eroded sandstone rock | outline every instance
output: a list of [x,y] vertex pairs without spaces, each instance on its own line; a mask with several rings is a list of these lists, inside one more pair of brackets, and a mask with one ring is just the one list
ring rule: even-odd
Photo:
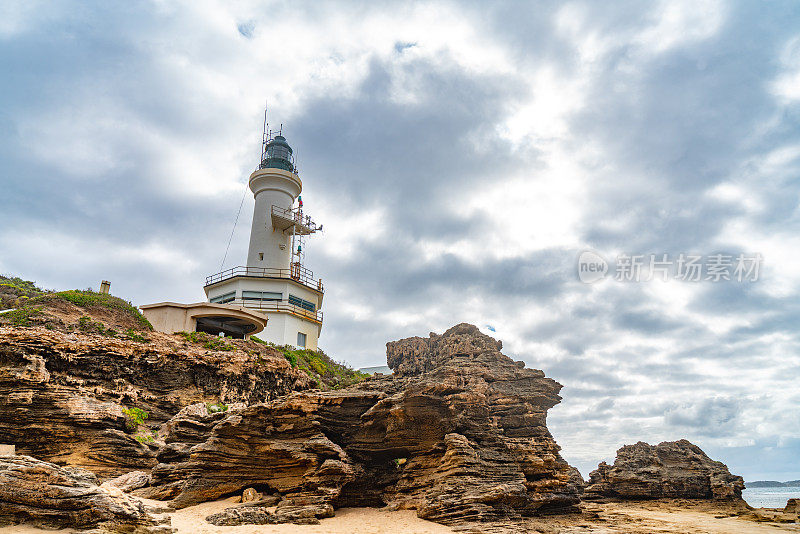
[[247,488],[243,491],[241,499],[241,503],[248,503],[253,502],[259,500],[261,496],[255,489],[251,487],[252,488]]
[[150,515],[140,501],[130,498],[114,488],[96,486],[97,479],[91,473],[78,469],[64,468],[26,456],[0,456],[0,524],[16,524],[29,522],[39,526],[51,528],[95,528],[107,532],[166,534],[173,532],[172,528]]
[[744,485],[743,478],[731,474],[723,463],[710,459],[700,448],[685,439],[673,442],[663,442],[655,446],[642,442],[620,448],[612,467],[603,462],[590,475],[590,482],[586,488],[584,498],[591,501],[606,498],[635,499],[677,498],[733,500],[740,499]]
[[378,403],[362,416],[362,428],[353,443],[344,448],[361,463],[374,466],[375,459],[408,459],[397,470],[397,481],[383,489],[383,501],[396,507],[417,509],[420,517],[444,523],[478,521],[572,511],[577,504],[582,483],[573,477],[571,467],[560,457],[559,448],[546,427],[546,411],[560,402],[559,392],[562,386],[537,370],[529,369],[501,354],[501,342],[481,333],[474,325],[460,324],[440,335],[432,334],[427,338],[411,338],[387,344],[387,361],[396,376],[373,380],[361,387],[377,387],[392,394]]
[[[151,486],[137,491],[137,495],[160,499],[173,499],[173,506],[184,507],[242,491],[249,487],[264,493],[281,496],[276,513],[282,517],[295,516],[294,507],[314,509],[317,517],[326,517],[333,511],[330,503],[339,493],[343,485],[353,478],[353,464],[346,452],[333,439],[339,440],[358,429],[359,415],[368,409],[382,395],[377,392],[311,392],[295,393],[274,401],[220,414],[183,413],[170,422],[165,446],[158,453],[159,464],[152,470]],[[187,427],[206,433],[206,440],[197,441],[198,433],[185,431]]]
[[[0,443],[14,444],[18,453],[26,454],[62,465],[83,466],[104,477],[113,477],[135,470],[148,469],[156,464],[155,455],[159,445],[158,426],[188,405],[199,402],[258,403],[310,385],[308,377],[294,369],[282,356],[254,358],[239,350],[221,352],[183,343],[178,336],[150,333],[150,343],[134,342],[126,339],[53,331],[42,328],[18,328],[0,327]],[[123,409],[135,407],[147,411],[149,417],[138,433],[131,429]]]
[[444,523],[511,518],[575,510],[582,481],[559,455],[559,448],[546,427],[546,411],[559,402],[560,384],[500,353],[501,343],[463,323],[440,335],[396,341],[387,345],[387,360],[395,372],[340,391],[298,393],[224,414],[181,413],[165,425],[167,432],[148,486],[136,494],[170,500],[180,507],[240,492],[248,486],[281,499],[273,513],[262,506],[236,507],[210,518],[216,524],[240,524],[244,522],[311,522],[331,514],[335,506],[385,505],[416,509],[421,517]]
[[147,486],[150,482],[150,476],[149,472],[141,471],[133,471],[107,481],[108,484],[117,488],[124,492],[128,493],[134,490]]

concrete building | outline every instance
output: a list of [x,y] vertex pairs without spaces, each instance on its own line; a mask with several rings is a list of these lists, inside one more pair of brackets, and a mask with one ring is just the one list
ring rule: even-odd
[[219,304],[204,302],[189,304],[183,304],[171,302],[164,302],[140,306],[141,311],[157,331],[166,333],[187,332],[197,331],[210,333],[215,335],[222,332],[233,337],[242,338],[259,333],[266,327],[268,320],[266,316],[255,311]]
[[323,285],[304,264],[305,238],[322,229],[303,212],[302,185],[293,158],[293,151],[282,135],[265,134],[260,165],[249,177],[249,186],[255,198],[255,203],[246,265],[235,267],[207,277],[204,289],[209,302],[248,309],[265,315],[268,319],[265,329],[258,337],[280,345],[290,345],[316,350],[322,326]]

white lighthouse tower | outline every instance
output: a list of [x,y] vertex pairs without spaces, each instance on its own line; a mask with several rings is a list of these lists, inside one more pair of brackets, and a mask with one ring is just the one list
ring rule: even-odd
[[254,194],[255,204],[246,266],[235,267],[207,277],[204,289],[209,302],[247,308],[266,315],[268,319],[265,329],[258,336],[263,339],[281,345],[291,345],[316,350],[322,324],[323,285],[321,280],[314,279],[312,272],[304,266],[304,238],[320,229],[303,210],[302,185],[294,161],[293,151],[281,133],[265,132],[262,145],[262,156],[258,168],[249,176],[249,187]]

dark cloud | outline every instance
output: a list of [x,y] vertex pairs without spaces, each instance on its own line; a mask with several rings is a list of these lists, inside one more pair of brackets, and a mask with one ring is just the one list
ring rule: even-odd
[[718,437],[731,435],[735,432],[741,410],[741,403],[739,399],[720,397],[712,397],[693,402],[688,402],[675,405],[666,410],[665,417],[666,423],[677,427],[687,427],[692,429],[695,434]]

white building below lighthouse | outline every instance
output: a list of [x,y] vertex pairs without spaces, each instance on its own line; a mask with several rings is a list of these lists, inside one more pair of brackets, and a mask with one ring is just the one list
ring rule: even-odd
[[[204,288],[209,303],[240,307],[266,316],[268,320],[265,329],[258,334],[260,338],[281,345],[290,345],[316,350],[322,326],[323,285],[304,264],[305,238],[321,229],[304,213],[301,196],[302,182],[298,175],[291,148],[282,135],[268,135],[265,140],[260,166],[249,176],[249,187],[255,199],[247,261],[246,265],[235,267],[207,277]],[[222,330],[212,327],[206,330],[212,333]]]

